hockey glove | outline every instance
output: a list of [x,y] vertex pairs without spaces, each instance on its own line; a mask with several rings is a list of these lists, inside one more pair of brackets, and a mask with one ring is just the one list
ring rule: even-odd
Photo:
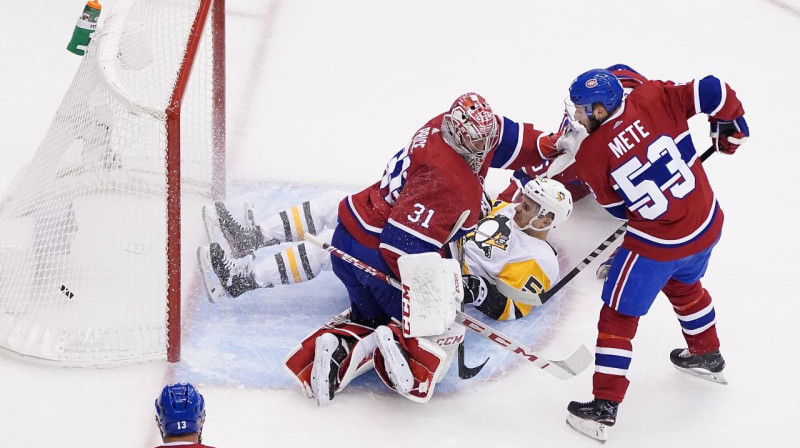
[[710,119],[710,126],[711,130],[710,135],[715,149],[726,154],[734,154],[740,145],[744,144],[749,136],[749,129],[744,117],[740,116],[732,121],[727,121],[714,119]]
[[492,208],[492,201],[487,192],[484,189],[483,191],[481,203],[481,211],[479,219],[483,219],[491,212]]
[[463,275],[462,278],[464,285],[464,298],[463,303],[467,304],[471,303],[475,306],[479,306],[485,300],[488,293],[488,288],[486,284],[486,280],[479,276],[473,275]]
[[559,129],[555,133],[551,133],[547,135],[542,134],[537,143],[538,150],[542,158],[546,160],[552,160],[561,155],[565,151],[558,144],[564,134],[565,134],[569,131],[570,123],[569,116],[565,113],[559,125]]
[[563,134],[559,132],[557,133],[551,133],[547,135],[542,134],[537,143],[539,153],[544,160],[551,160],[559,156],[561,152],[557,146],[558,141]]

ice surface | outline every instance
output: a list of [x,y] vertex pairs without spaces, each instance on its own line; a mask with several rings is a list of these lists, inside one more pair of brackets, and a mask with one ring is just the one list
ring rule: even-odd
[[[556,126],[569,82],[584,69],[625,62],[649,77],[684,81],[712,73],[730,82],[744,103],[753,138],[733,157],[714,156],[706,165],[727,219],[704,283],[714,298],[729,385],[723,387],[678,373],[669,363],[668,352],[684,343],[668,302],[661,297],[640,324],[629,377],[632,383],[608,443],[620,447],[715,446],[796,446],[789,418],[798,399],[796,343],[800,340],[795,251],[800,247],[794,226],[800,214],[794,192],[799,145],[792,126],[800,90],[794,87],[800,78],[800,0],[724,0],[655,2],[493,2],[470,0],[384,2],[314,0],[257,2],[228,0],[228,82],[229,204],[251,201],[265,214],[319,193],[329,186],[351,191],[376,181],[389,157],[405,144],[415,130],[464,91],[477,90],[502,114],[547,128]],[[0,356],[0,430],[4,446],[153,446],[160,440],[153,424],[153,399],[166,381],[194,381],[206,398],[209,412],[203,439],[213,446],[404,446],[597,446],[565,425],[566,403],[591,396],[591,371],[565,382],[524,364],[469,334],[466,359],[474,365],[491,356],[484,373],[463,382],[451,371],[430,403],[417,405],[386,391],[374,375],[364,376],[324,409],[304,398],[280,365],[293,344],[347,305],[343,290],[330,273],[304,285],[260,291],[237,300],[210,305],[195,287],[185,319],[183,362],[174,367],[161,362],[122,368],[90,370],[48,368]],[[5,45],[0,96],[0,190],[5,190],[35,150],[80,60],[64,50],[82,3],[46,0],[30,3],[0,30]],[[564,357],[581,344],[594,347],[600,287],[591,265],[556,298],[522,321],[494,325],[552,358]],[[617,226],[589,200],[578,202],[572,221],[552,235],[564,270],[573,266]],[[702,117],[692,121],[696,146],[707,147],[707,125]],[[493,193],[505,186],[506,172],[488,178]],[[188,248],[199,243],[199,229],[183,242]],[[193,275],[193,254],[184,265],[184,272]]]

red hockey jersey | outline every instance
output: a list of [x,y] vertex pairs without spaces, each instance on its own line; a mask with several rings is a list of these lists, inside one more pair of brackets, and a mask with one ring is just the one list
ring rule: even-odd
[[408,145],[396,154],[389,162],[380,181],[360,192],[347,197],[339,205],[339,218],[342,224],[356,240],[368,247],[379,248],[395,275],[399,275],[396,262],[400,255],[440,251],[447,241],[453,227],[464,210],[470,210],[469,217],[457,232],[454,238],[460,238],[473,228],[479,219],[483,180],[490,167],[515,169],[525,165],[541,163],[536,144],[541,133],[529,124],[520,124],[498,115],[500,138],[496,148],[490,151],[480,172],[476,175],[464,159],[444,141],[440,130],[444,113],[428,122],[415,133]]
[[723,215],[692,142],[687,119],[702,112],[723,120],[731,120],[743,114],[742,106],[731,87],[711,76],[686,84],[678,85],[671,82],[649,81],[634,89],[616,112],[583,141],[576,157],[576,168],[581,179],[589,185],[598,202],[616,217],[628,220],[628,230],[622,247],[659,261],[675,260],[705,249],[718,239],[723,221]]

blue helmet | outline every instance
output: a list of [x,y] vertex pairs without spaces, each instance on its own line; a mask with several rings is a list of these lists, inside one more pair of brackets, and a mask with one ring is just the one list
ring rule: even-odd
[[155,401],[156,418],[163,436],[177,436],[201,432],[205,417],[204,400],[203,396],[189,383],[179,383],[165,386],[160,395]]
[[576,107],[583,106],[587,116],[592,118],[592,105],[596,103],[601,103],[610,112],[618,108],[621,104],[624,92],[623,87],[619,80],[609,71],[604,69],[592,69],[578,76],[569,87],[570,99]]

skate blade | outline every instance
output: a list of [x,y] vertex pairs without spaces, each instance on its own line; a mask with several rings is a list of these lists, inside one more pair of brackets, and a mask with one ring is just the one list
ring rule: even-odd
[[[375,331],[377,345],[384,358],[384,365],[386,372],[399,393],[406,395],[410,393],[414,385],[414,378],[408,366],[408,362],[395,341],[392,331],[388,327],[380,326]],[[402,366],[405,365],[406,369],[402,371],[398,371],[394,366]]]
[[678,370],[684,373],[703,379],[720,384],[727,385],[727,380],[722,372],[715,373],[704,369],[686,368],[675,366],[674,367]]
[[568,413],[566,420],[566,423],[572,428],[578,432],[599,442],[604,444],[607,440],[607,425],[590,420],[586,420],[572,414]]
[[[218,225],[216,223],[216,219],[215,210],[206,205],[202,206],[202,219],[204,226],[205,231],[207,238],[209,244],[217,242],[216,233],[216,229],[218,229]],[[214,212],[214,216],[210,215]]]
[[209,248],[202,246],[197,248],[198,267],[202,275],[206,293],[209,302],[216,303],[226,292],[223,286],[219,280],[211,265]]

